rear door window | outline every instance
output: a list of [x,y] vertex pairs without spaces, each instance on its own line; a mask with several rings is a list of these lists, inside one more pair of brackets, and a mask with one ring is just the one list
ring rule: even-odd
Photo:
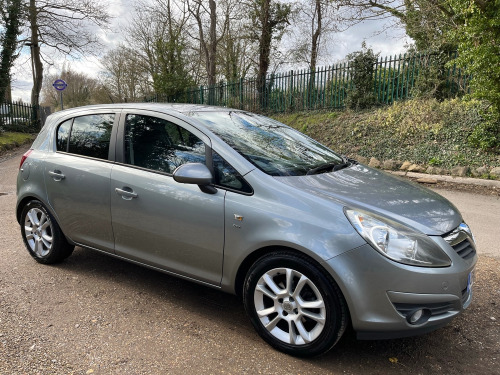
[[69,141],[68,152],[70,153],[102,159],[108,159],[109,150],[112,127],[114,119],[114,114],[96,114],[85,116],[77,117],[74,119],[70,134]]

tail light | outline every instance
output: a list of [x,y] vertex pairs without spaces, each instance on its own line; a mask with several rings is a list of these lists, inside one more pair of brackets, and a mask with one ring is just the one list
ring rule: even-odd
[[19,168],[20,170],[22,166],[25,161],[31,153],[34,150],[32,149],[29,150],[25,153],[23,155],[21,159],[20,166],[19,164]]

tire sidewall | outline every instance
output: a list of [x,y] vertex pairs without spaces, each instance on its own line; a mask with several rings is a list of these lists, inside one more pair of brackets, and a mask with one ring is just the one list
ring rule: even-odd
[[[21,232],[24,244],[32,257],[40,263],[49,264],[59,261],[61,257],[59,253],[62,251],[60,247],[64,246],[61,232],[54,218],[41,202],[37,200],[32,200],[23,207],[20,220],[21,226]],[[41,257],[32,250],[26,238],[25,225],[26,216],[29,211],[35,208],[41,210],[48,218],[50,220],[50,224],[52,235],[52,245],[50,251],[45,256]]]
[[[273,347],[288,354],[296,356],[314,356],[324,354],[334,346],[344,331],[347,317],[342,295],[332,278],[326,276],[324,271],[319,268],[306,258],[285,252],[272,254],[259,259],[250,269],[245,280],[243,298],[245,309],[259,335]],[[326,307],[326,317],[325,326],[319,337],[310,343],[302,345],[294,345],[282,342],[272,335],[262,324],[254,306],[254,294],[256,285],[263,274],[275,268],[291,268],[303,274],[313,282],[320,292]]]

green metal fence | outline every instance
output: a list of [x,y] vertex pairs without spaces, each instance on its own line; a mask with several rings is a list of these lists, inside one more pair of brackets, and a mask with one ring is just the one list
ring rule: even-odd
[[40,111],[40,107],[20,102],[14,102],[4,101],[0,106],[0,127],[4,130],[10,131],[31,132],[39,130],[40,126],[36,121],[36,111]]
[[[256,79],[241,79],[235,82],[221,82],[216,85],[191,88],[179,95],[171,97],[157,95],[144,99],[149,102],[171,102],[216,105],[243,109],[256,112],[287,112],[324,109],[340,109],[345,107],[345,101],[353,87],[353,68],[347,63],[341,63],[329,66],[320,67],[315,70],[297,70],[269,75],[260,86]],[[373,91],[377,103],[386,104],[411,97],[418,79],[427,79],[429,70],[434,67],[433,74],[438,74],[445,84],[445,95],[452,97],[468,91],[468,78],[458,68],[444,68],[442,55],[429,53],[427,54],[406,54],[379,58],[373,68]],[[453,59],[456,55],[452,53],[446,59]]]

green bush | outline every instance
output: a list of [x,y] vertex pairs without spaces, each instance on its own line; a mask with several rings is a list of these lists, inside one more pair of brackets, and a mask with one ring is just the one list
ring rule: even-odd
[[348,55],[352,86],[348,91],[346,102],[346,106],[351,109],[356,109],[356,110],[369,108],[375,104],[377,99],[373,90],[374,84],[374,67],[377,62],[378,54],[374,54],[373,49],[368,49],[363,42],[362,50]]
[[491,106],[487,108],[481,108],[478,114],[483,120],[473,130],[468,139],[470,146],[485,150],[500,150],[500,114],[495,107]]

